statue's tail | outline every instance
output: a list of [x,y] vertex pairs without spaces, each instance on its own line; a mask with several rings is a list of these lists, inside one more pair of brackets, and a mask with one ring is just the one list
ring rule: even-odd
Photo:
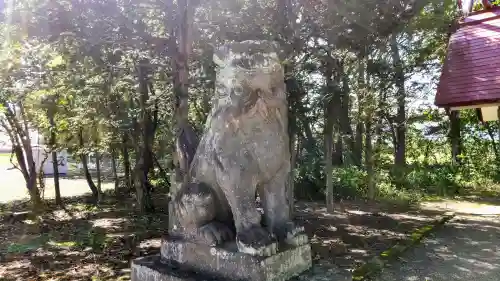
[[182,127],[178,138],[176,143],[176,147],[179,164],[183,171],[188,172],[191,164],[194,158],[199,142],[198,137],[191,124],[187,123]]

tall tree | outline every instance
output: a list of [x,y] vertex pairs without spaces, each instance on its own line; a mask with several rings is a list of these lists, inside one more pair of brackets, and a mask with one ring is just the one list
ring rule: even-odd
[[334,213],[334,199],[333,192],[334,194],[333,179],[333,164],[332,157],[333,153],[334,129],[337,115],[335,111],[338,107],[338,94],[336,90],[335,80],[333,78],[336,67],[336,60],[332,58],[330,52],[328,52],[324,59],[324,76],[326,83],[325,87],[324,110],[324,127],[323,131],[324,137],[324,154],[325,168],[326,186],[327,212]]
[[405,79],[403,65],[400,55],[397,37],[397,33],[391,36],[391,48],[394,73],[394,81],[397,91],[397,111],[395,119],[396,127],[396,141],[394,149],[394,164],[398,167],[402,167],[406,166],[406,102]]
[[137,200],[141,210],[147,212],[154,212],[154,206],[151,197],[152,186],[149,180],[149,174],[154,165],[153,158],[153,146],[156,127],[155,125],[154,110],[147,104],[150,100],[150,95],[154,94],[154,90],[152,88],[152,84],[149,77],[151,77],[150,73],[149,60],[145,59],[141,59],[137,67],[139,83],[139,97],[138,101],[140,112],[140,116],[138,122],[138,132],[140,132],[141,140],[137,145],[138,160],[134,169],[134,175]]
[[49,144],[51,148],[51,155],[53,171],[54,186],[55,196],[55,201],[57,205],[62,205],[62,201],[60,189],[59,170],[59,163],[57,153],[57,135],[56,131],[57,127],[55,121],[54,114],[55,116],[55,102],[51,100],[49,107],[50,107],[47,112],[48,117],[50,126],[50,137]]
[[452,162],[455,165],[459,165],[461,162],[461,156],[463,152],[463,145],[461,135],[461,123],[460,116],[458,111],[447,111],[450,121],[450,128],[448,136],[450,141]]
[[[175,27],[171,31],[172,65],[174,76],[173,84],[175,97],[175,123],[176,139],[179,140],[182,133],[190,126],[188,121],[189,103],[189,59],[192,47],[192,29],[194,12],[197,5],[197,1],[179,0],[177,3],[177,13],[175,17],[171,14],[171,18],[177,20],[171,22],[171,26]],[[188,169],[187,165],[188,161],[177,161],[174,162],[176,166],[176,182],[187,182],[188,178]],[[177,157],[181,157],[182,152],[178,143],[176,150]],[[173,5],[171,1],[167,9],[172,9]],[[184,167],[179,166],[183,163]]]

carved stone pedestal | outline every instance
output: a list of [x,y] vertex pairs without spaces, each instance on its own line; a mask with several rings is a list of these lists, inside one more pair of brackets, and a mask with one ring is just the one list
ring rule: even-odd
[[300,274],[311,267],[311,249],[309,244],[296,247],[283,248],[275,255],[268,257],[259,257],[237,252],[235,243],[230,243],[222,247],[210,247],[170,238],[163,241],[160,255],[138,258],[132,262],[132,281],[170,281],[199,280],[236,281],[284,281]]

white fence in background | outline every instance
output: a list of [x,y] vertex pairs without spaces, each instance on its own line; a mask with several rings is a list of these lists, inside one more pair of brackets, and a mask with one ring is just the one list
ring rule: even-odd
[[[60,175],[66,175],[68,171],[68,156],[65,150],[57,152],[56,160],[52,159],[52,153],[47,153],[43,147],[39,146],[32,147],[33,151],[33,155],[35,163],[35,165],[38,171],[43,163],[43,170],[45,175],[54,175],[53,162],[56,161],[58,165],[58,170]],[[46,159],[44,163],[44,159]]]

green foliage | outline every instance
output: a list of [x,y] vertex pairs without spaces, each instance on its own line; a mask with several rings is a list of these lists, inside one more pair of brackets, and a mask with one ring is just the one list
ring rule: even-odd
[[162,176],[158,175],[158,177],[151,177],[151,184],[157,188],[164,191],[167,194],[170,187],[170,184],[167,178],[166,178]]
[[409,188],[422,191],[423,193],[434,194],[444,196],[457,194],[459,190],[461,182],[461,176],[454,167],[448,165],[444,166],[437,166],[425,167],[418,167],[406,174],[406,181]]
[[296,174],[296,182],[295,195],[297,198],[308,199],[322,198],[324,193],[323,191],[324,185],[324,178],[322,166],[322,160],[317,150],[311,147],[311,151],[307,151],[304,155],[301,162],[297,163]]
[[366,171],[360,169],[355,166],[350,167],[334,169],[333,174],[334,185],[337,196],[344,198],[354,198],[365,197],[365,194],[367,194],[367,190]]
[[[456,167],[450,164],[441,165],[437,164],[428,166],[422,165],[413,165],[408,167],[403,173],[402,177],[402,182],[395,182],[393,175],[386,170],[379,170],[376,174],[377,193],[376,195],[377,199],[403,205],[415,203],[425,199],[431,198],[436,196],[440,197],[459,196],[469,194],[480,194],[492,196],[500,191],[495,181],[488,173],[479,173],[476,169],[469,170],[466,165],[460,167]],[[347,198],[351,199],[367,197],[367,176],[366,171],[355,166],[334,168],[333,172],[334,188],[334,193],[337,198]],[[303,192],[312,192],[305,195],[299,191],[296,193],[302,196],[298,198],[324,198],[324,178],[319,178],[316,186],[309,182],[307,189],[302,186],[295,187]]]
[[43,246],[48,242],[50,238],[48,235],[42,234],[30,239],[24,243],[14,243],[9,245],[6,250],[7,253],[20,254],[22,254],[30,252],[35,250]]
[[[428,1],[425,7],[398,1],[355,3],[341,1],[333,7],[322,2],[289,1],[291,6],[284,14],[278,9],[276,1],[243,1],[212,0],[200,2],[193,19],[192,41],[189,62],[189,118],[200,135],[215,93],[215,66],[212,60],[213,51],[227,40],[276,39],[284,53],[281,59],[286,67],[290,117],[300,146],[295,168],[295,197],[302,199],[325,199],[324,145],[325,100],[336,99],[334,114],[335,153],[339,144],[341,159],[336,158],[332,172],[334,193],[339,198],[365,198],[370,184],[375,183],[377,198],[414,202],[428,195],[450,196],[467,192],[486,185],[493,188],[500,177],[500,145],[497,124],[481,125],[473,111],[461,111],[461,137],[463,148],[460,167],[452,163],[449,129],[450,123],[447,113],[428,104],[436,90],[431,87],[439,78],[441,64],[444,60],[448,44],[450,27],[459,17],[455,0]],[[56,138],[51,148],[57,150],[65,149],[74,154],[114,154],[123,167],[126,152],[132,169],[141,155],[145,140],[141,137],[149,116],[153,125],[151,151],[161,167],[153,167],[149,180],[156,190],[168,189],[169,173],[174,143],[175,97],[173,91],[174,66],[177,59],[171,47],[180,31],[172,32],[178,24],[174,9],[166,11],[162,1],[151,1],[146,4],[133,1],[126,5],[115,1],[88,1],[80,4],[66,1],[31,1],[15,4],[10,12],[12,21],[1,23],[2,50],[0,56],[0,117],[11,104],[22,105],[26,112],[26,123],[41,133],[46,141],[55,132]],[[406,167],[394,167],[394,150],[399,141],[406,144]],[[147,72],[148,96],[143,96],[139,90],[139,69]],[[391,42],[395,42],[401,61],[403,77],[398,77]],[[397,120],[398,100],[405,92],[405,120]],[[399,122],[406,128],[406,139],[398,140],[395,133]],[[368,136],[373,153],[372,165],[369,170],[366,152]],[[367,122],[371,124],[371,132],[365,132]],[[404,92],[398,89],[402,78]],[[294,19],[288,26],[283,21]]]

